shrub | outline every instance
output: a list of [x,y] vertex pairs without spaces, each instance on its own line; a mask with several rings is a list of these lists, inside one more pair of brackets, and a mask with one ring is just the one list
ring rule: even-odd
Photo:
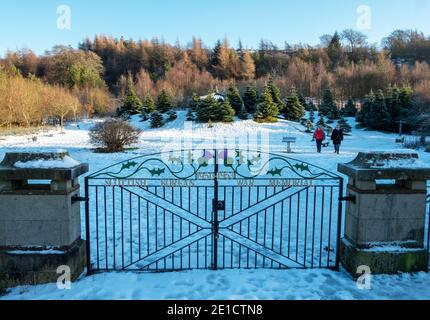
[[151,118],[151,128],[159,128],[163,126],[164,124],[163,116],[160,112],[156,111],[157,112],[152,113]]
[[139,137],[141,130],[132,126],[124,120],[117,119],[113,119],[101,123],[97,123],[90,131],[89,136],[90,134],[91,143],[101,146],[101,151],[110,153],[123,151],[125,147],[133,144],[138,142]]

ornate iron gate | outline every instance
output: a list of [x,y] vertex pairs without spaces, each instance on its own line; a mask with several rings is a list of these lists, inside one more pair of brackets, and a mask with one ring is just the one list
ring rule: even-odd
[[339,268],[339,244],[341,229],[343,179],[337,175],[302,161],[278,155],[259,152],[235,150],[194,150],[165,153],[140,157],[117,164],[93,174],[85,179],[86,205],[86,231],[88,258],[88,272],[128,270],[152,271],[156,272],[199,269],[274,268],[278,269],[299,268]]

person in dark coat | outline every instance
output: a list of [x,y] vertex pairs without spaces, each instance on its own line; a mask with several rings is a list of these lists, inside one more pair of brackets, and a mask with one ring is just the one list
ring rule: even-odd
[[336,154],[340,154],[340,148],[341,144],[344,139],[343,131],[339,123],[333,131],[331,136],[331,140],[332,140],[334,145],[335,151]]
[[326,135],[323,127],[320,124],[316,130],[313,137],[313,141],[316,141],[317,147],[317,152],[320,153],[321,153],[322,149],[322,144],[326,137]]

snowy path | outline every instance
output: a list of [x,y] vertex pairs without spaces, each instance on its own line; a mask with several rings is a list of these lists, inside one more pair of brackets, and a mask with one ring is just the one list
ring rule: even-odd
[[202,300],[211,299],[229,300],[233,299],[258,300],[314,300],[361,299],[365,300],[380,299],[430,299],[430,277],[426,274],[390,276],[376,276],[371,279],[371,290],[362,290],[358,289],[355,282],[345,273],[338,273],[327,270],[290,270],[286,271],[258,270],[251,271],[241,270],[233,271],[193,271],[159,274],[115,273],[100,274],[85,278],[73,284],[71,290],[62,291],[57,289],[55,284],[43,285],[35,287],[23,287],[15,289],[2,299],[76,299],[80,300],[91,299],[139,300],[155,299]]
[[[227,270],[218,272],[208,271],[199,271],[159,274],[114,273],[97,275],[82,279],[73,285],[72,290],[66,291],[57,290],[55,284],[33,287],[14,288],[10,294],[1,298],[10,299],[395,299],[430,299],[430,276],[426,274],[373,277],[372,289],[368,291],[358,290],[354,281],[344,273],[338,273],[327,270],[290,270],[286,271],[264,270]],[[336,173],[338,163],[352,161],[359,151],[402,149],[395,141],[397,135],[354,129],[351,135],[346,137],[341,155],[334,155],[331,147],[323,150],[323,154],[317,154],[310,134],[304,133],[300,125],[284,121],[274,124],[259,125],[250,120],[237,122],[233,124],[217,124],[211,130],[205,125],[184,126],[185,112],[180,112],[177,120],[160,129],[148,129],[148,123],[140,123],[134,118],[132,122],[144,130],[137,148],[131,151],[109,155],[92,153],[87,130],[94,124],[93,120],[83,121],[76,125],[69,125],[63,135],[53,132],[39,134],[37,142],[29,142],[29,136],[0,137],[0,160],[7,151],[51,151],[59,149],[67,149],[75,160],[90,163],[90,171],[94,172],[116,163],[138,156],[162,151],[162,148],[183,149],[182,140],[193,139],[192,146],[202,148],[201,142],[205,140],[239,140],[248,139],[252,140],[250,148],[256,150],[258,146],[277,153],[283,152],[287,147],[281,142],[284,136],[293,136],[297,138],[297,143],[293,145],[293,158],[305,161]],[[420,159],[430,164],[430,154],[419,151]],[[256,133],[269,139],[261,141],[253,141]],[[349,118],[349,122],[354,128],[355,122]]]

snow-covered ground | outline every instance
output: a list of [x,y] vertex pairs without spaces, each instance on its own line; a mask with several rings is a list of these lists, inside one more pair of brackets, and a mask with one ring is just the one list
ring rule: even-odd
[[[327,270],[290,270],[286,271],[264,270],[241,270],[237,271],[191,271],[165,274],[107,273],[84,278],[72,285],[72,289],[64,291],[58,290],[55,284],[33,287],[14,288],[4,299],[430,299],[430,277],[426,274],[390,276],[373,276],[371,290],[359,290],[353,280],[343,272],[338,273]],[[148,123],[141,123],[138,118],[133,118],[131,123],[144,129],[139,142],[131,151],[110,155],[94,153],[88,137],[88,130],[97,120],[90,120],[68,125],[63,135],[56,131],[40,133],[36,142],[29,136],[0,137],[0,160],[7,151],[54,151],[60,149],[67,149],[74,160],[90,163],[90,172],[95,172],[108,166],[138,156],[166,150],[177,150],[193,148],[222,148],[227,141],[230,148],[238,147],[242,149],[259,149],[276,153],[283,153],[287,148],[282,141],[283,137],[291,136],[297,138],[297,143],[293,145],[294,158],[308,162],[332,172],[336,172],[337,164],[352,161],[359,151],[403,150],[401,146],[395,142],[396,135],[356,129],[354,119],[347,119],[354,129],[351,135],[347,136],[342,148],[341,155],[334,155],[332,147],[323,150],[323,154],[317,154],[311,137],[300,124],[283,121],[273,124],[257,124],[252,121],[238,121],[232,124],[216,124],[212,129],[202,124],[184,124],[186,112],[179,112],[179,118],[160,129],[150,129]],[[422,163],[430,163],[430,154],[420,151],[419,155]]]

